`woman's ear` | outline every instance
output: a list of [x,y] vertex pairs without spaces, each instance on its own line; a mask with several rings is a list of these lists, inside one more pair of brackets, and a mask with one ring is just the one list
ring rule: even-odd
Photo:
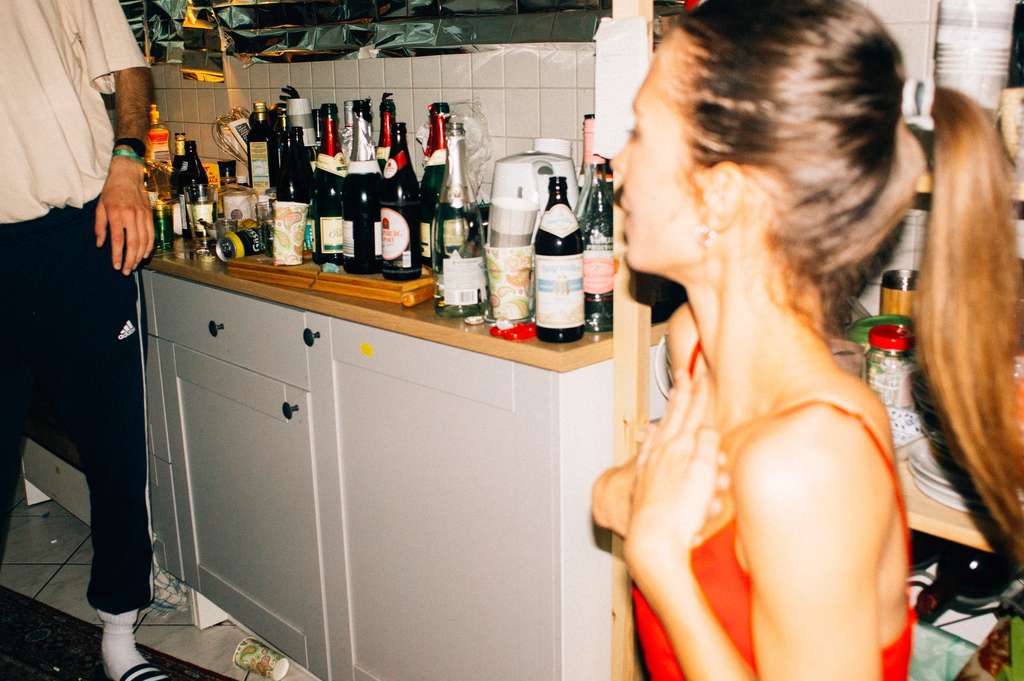
[[736,227],[749,227],[753,221],[762,221],[766,217],[763,192],[744,168],[733,162],[722,162],[698,172],[695,179],[702,201],[702,218],[709,229],[719,233],[725,233]]

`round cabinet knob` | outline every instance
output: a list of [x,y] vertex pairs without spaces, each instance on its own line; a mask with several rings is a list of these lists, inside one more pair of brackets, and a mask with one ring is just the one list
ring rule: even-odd
[[290,420],[295,412],[298,412],[300,408],[298,404],[293,405],[286,402],[282,404],[282,411],[283,415],[286,419]]
[[320,331],[313,331],[307,327],[303,333],[303,339],[305,343],[308,347],[313,347],[316,339],[321,337]]
[[219,331],[224,329],[224,324],[215,322],[216,321],[211,320],[208,325],[208,329],[211,336],[216,337]]

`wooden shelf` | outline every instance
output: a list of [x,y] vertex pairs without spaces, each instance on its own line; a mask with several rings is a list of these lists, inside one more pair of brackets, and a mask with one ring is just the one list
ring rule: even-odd
[[986,536],[995,533],[994,523],[991,519],[960,511],[935,501],[921,492],[914,480],[905,457],[913,447],[927,446],[927,440],[921,439],[897,450],[898,468],[911,529],[986,551],[994,551]]

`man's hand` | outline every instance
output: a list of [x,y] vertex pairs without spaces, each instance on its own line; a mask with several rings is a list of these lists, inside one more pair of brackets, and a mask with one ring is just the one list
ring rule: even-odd
[[115,156],[111,161],[109,173],[98,202],[95,221],[96,247],[102,247],[106,240],[109,226],[113,267],[127,276],[151,253],[154,241],[152,215],[144,185],[144,169],[142,165],[128,158]]

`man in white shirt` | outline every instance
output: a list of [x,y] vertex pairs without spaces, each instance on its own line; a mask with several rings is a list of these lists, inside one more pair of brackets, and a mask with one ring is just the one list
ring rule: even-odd
[[[133,628],[138,611],[152,600],[144,374],[144,317],[135,270],[153,245],[152,217],[144,187],[144,140],[152,88],[151,75],[117,0],[1,0],[0,9],[0,290],[5,291],[5,328],[0,341],[0,509],[10,509],[26,410],[33,384],[47,394],[79,450],[90,491],[93,562],[87,597],[105,623],[102,647],[105,674],[113,681],[155,681],[169,678],[147,664],[135,648]],[[115,137],[100,93],[115,93],[118,129]],[[7,521],[0,515],[0,552],[5,544]]]

